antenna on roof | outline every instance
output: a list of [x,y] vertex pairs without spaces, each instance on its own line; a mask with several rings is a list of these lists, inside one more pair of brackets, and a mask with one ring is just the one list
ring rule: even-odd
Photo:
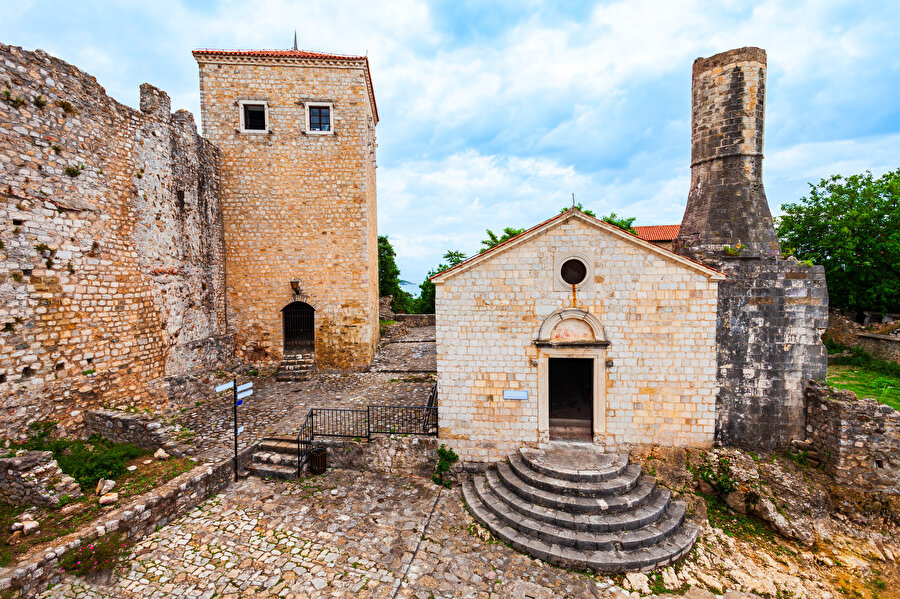
[[294,34],[293,49],[294,51],[298,51],[298,45],[297,32],[295,28]]
[[575,208],[575,194],[573,191],[572,196],[572,208]]

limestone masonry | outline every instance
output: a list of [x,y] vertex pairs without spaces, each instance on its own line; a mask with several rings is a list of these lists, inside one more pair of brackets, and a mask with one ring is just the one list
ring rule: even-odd
[[22,436],[30,422],[56,419],[67,425],[76,423],[82,410],[98,407],[176,408],[193,399],[173,393],[172,380],[181,383],[198,369],[213,367],[230,356],[232,344],[226,331],[222,227],[219,205],[218,151],[198,134],[190,112],[171,113],[168,95],[148,85],[141,86],[140,112],[113,101],[93,77],[50,55],[0,44],[0,94],[0,129],[0,376],[0,436]]
[[[440,396],[440,431],[466,461],[499,461],[522,446],[550,439],[552,393],[548,360],[587,358],[593,363],[590,404],[591,439],[610,448],[625,444],[650,443],[667,445],[712,446],[715,422],[716,374],[716,288],[723,275],[573,209],[497,248],[436,276],[438,365]],[[572,257],[587,265],[587,278],[575,289],[558,279],[557,269]],[[523,393],[510,399],[508,391]]]
[[694,61],[693,84],[691,188],[675,249],[727,273],[727,278],[720,284],[717,317],[717,359],[718,385],[716,442],[749,449],[782,447],[795,438],[801,439],[805,436],[804,386],[809,379],[825,379],[827,355],[820,338],[828,322],[828,299],[823,267],[801,265],[794,259],[781,259],[779,245],[763,188],[762,173],[766,56],[760,48],[741,48]]
[[[285,338],[281,312],[296,301],[314,309],[314,348],[319,367],[341,369],[363,369],[371,362],[379,335],[375,155],[377,114],[367,59],[296,51],[199,51],[193,52],[200,69],[201,109],[204,135],[220,149],[229,325],[236,331],[236,353],[255,362],[275,362],[281,359],[290,340]],[[248,104],[259,107],[265,122],[262,130],[246,130],[242,108]],[[329,115],[327,130],[316,120],[324,107]]]

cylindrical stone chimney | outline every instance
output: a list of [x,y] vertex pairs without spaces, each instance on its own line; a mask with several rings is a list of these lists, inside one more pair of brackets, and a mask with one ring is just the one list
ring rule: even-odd
[[737,253],[736,248],[727,253],[724,247],[740,248],[740,255],[765,256],[779,254],[780,248],[763,187],[762,178],[766,53],[761,48],[746,47],[725,52],[706,58],[697,58],[693,64],[691,185],[686,208],[675,248],[681,252],[699,257],[717,257]]

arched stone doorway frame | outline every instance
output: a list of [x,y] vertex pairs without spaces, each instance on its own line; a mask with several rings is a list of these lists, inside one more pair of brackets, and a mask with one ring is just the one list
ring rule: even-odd
[[607,352],[609,342],[601,321],[590,312],[577,308],[563,308],[552,313],[544,319],[534,336],[533,344],[538,350],[538,435],[539,442],[548,442],[550,438],[550,370],[549,359],[554,358],[574,358],[591,359],[593,363],[592,399],[592,439],[595,444],[605,444],[606,434],[606,408]]
[[[316,319],[315,321],[316,308],[312,303],[298,299],[294,299],[281,309],[282,321],[282,351],[284,355],[295,353],[309,353],[315,351],[316,337]],[[297,318],[309,318],[308,328],[309,334],[309,339],[297,340],[290,340],[288,337],[289,319],[293,314],[294,311],[298,311]]]

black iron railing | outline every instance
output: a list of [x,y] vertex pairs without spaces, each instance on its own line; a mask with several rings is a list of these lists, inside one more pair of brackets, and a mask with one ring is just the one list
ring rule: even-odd
[[298,477],[302,472],[302,468],[308,457],[313,441],[317,437],[330,437],[353,438],[370,440],[373,434],[388,434],[438,436],[437,384],[432,390],[427,404],[423,406],[369,406],[365,409],[336,409],[314,408],[309,411],[297,437]]

